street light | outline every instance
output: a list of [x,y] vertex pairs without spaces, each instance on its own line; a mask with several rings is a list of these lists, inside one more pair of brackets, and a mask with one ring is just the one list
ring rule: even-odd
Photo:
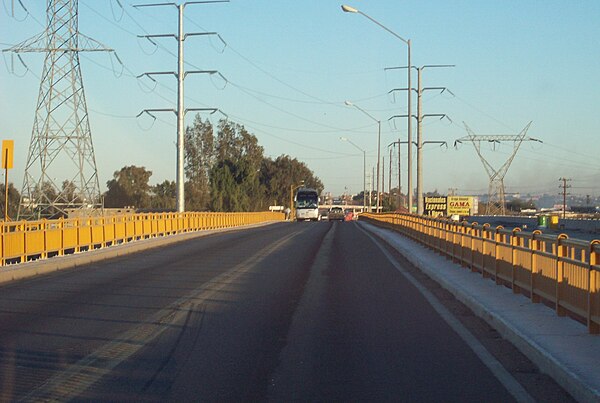
[[366,151],[358,146],[346,137],[340,137],[340,141],[344,141],[349,143],[359,150],[363,152],[363,211],[365,211],[367,206],[366,199]]
[[[365,17],[391,34],[405,43],[408,48],[408,66],[411,66],[411,39],[405,39],[380,23],[368,15],[353,7],[346,5],[342,5],[341,7],[344,12],[353,13],[357,13]],[[412,150],[410,145],[412,142],[412,126],[411,119],[408,119],[407,127],[408,133],[408,150],[407,154],[408,162],[408,167],[407,171],[408,177],[408,204],[409,212],[412,212]],[[408,91],[408,116],[412,115],[411,91]],[[408,69],[408,88],[411,88],[411,68]],[[399,156],[400,154],[400,147],[399,149]]]
[[290,187],[290,221],[293,221],[295,214],[295,212],[293,204],[293,192],[297,189],[305,185],[305,181],[303,180],[302,179],[298,185],[291,184]]
[[376,212],[380,212],[380,169],[380,149],[381,127],[381,121],[377,119],[363,109],[349,101],[345,101],[345,105],[354,107],[376,122],[378,125],[378,130],[377,153],[377,166],[376,164],[377,176],[376,178],[377,182],[376,189],[377,191]]

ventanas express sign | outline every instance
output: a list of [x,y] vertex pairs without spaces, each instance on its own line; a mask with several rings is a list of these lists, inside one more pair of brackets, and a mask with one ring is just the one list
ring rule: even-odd
[[447,207],[447,197],[443,196],[437,196],[433,197],[424,197],[424,215],[434,217],[442,216],[446,215]]
[[432,217],[458,215],[464,216],[474,214],[474,198],[470,196],[436,196],[434,197],[424,197],[424,215]]

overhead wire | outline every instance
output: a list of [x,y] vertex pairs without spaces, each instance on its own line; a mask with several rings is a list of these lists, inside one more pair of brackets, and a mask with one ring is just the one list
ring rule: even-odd
[[[334,132],[344,131],[345,132],[352,132],[356,129],[348,128],[341,128],[317,122],[286,110],[260,98],[252,93],[251,90],[227,79],[224,79],[231,85],[247,95],[268,106],[283,113],[312,124],[327,128]],[[107,21],[113,25],[119,26],[96,10],[84,1],[83,3],[90,9]],[[124,13],[141,29],[146,32],[142,25],[138,22],[135,19],[126,9]],[[195,69],[200,70],[202,69],[190,62],[186,62],[185,64]],[[131,35],[137,36],[136,34],[121,27],[120,28]],[[190,21],[195,25],[201,29],[205,29],[191,19]],[[178,57],[174,53],[166,51],[167,53],[176,58]],[[289,129],[293,131],[307,131],[302,129]],[[198,101],[192,98],[188,96],[185,97],[196,102]],[[331,102],[326,101],[325,104],[336,104]],[[148,15],[148,13],[144,13],[144,14]],[[341,105],[337,104],[335,105],[339,106]],[[161,46],[164,51],[165,49]]]

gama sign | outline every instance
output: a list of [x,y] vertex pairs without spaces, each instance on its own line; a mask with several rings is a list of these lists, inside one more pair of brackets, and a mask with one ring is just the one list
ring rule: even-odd
[[447,215],[459,215],[463,216],[472,214],[474,205],[473,200],[475,198],[468,196],[450,196],[446,199],[448,199]]

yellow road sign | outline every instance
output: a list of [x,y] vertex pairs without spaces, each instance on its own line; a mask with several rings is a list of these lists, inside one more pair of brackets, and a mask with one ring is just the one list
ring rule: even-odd
[[13,167],[14,144],[14,140],[2,140],[2,169],[12,169]]

